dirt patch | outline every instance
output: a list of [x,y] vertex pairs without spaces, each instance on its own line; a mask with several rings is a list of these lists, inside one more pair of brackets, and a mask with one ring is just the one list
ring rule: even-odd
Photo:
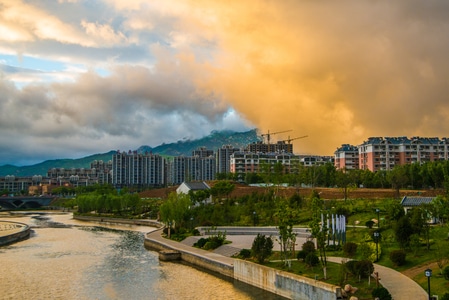
[[[285,197],[289,197],[297,193],[306,198],[310,196],[313,190],[317,191],[322,199],[328,200],[337,199],[344,199],[344,194],[341,188],[306,188],[284,187],[255,187],[237,183],[236,182],[234,191],[230,194],[230,198],[236,198],[253,194],[262,194],[270,192],[272,189],[278,196]],[[379,189],[357,188],[349,191],[348,195],[348,199],[376,199],[395,198],[395,191],[391,189]],[[177,186],[173,187],[149,190],[140,193],[140,197],[157,198],[165,199],[172,192],[176,191]],[[433,197],[443,193],[443,191],[435,190],[400,190],[400,198],[407,196],[416,196]],[[208,182],[209,186],[213,186],[215,182]]]
[[423,274],[426,269],[438,269],[438,266],[436,262],[430,262],[422,265],[412,267],[412,268],[402,271],[401,273],[412,279],[418,275],[421,274]]

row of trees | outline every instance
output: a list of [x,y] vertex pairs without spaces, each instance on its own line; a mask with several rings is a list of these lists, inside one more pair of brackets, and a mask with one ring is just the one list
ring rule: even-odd
[[[449,191],[449,161],[435,161],[420,164],[416,163],[403,165],[396,165],[392,170],[381,170],[374,172],[367,170],[337,170],[334,165],[330,162],[323,165],[307,167],[300,164],[292,167],[293,172],[288,173],[282,164],[278,163],[273,166],[267,165],[261,165],[261,172],[255,173],[246,173],[244,180],[247,184],[258,183],[287,183],[292,186],[298,186],[305,185],[313,187],[333,187],[338,186],[340,187],[361,186],[369,188],[392,188],[396,189],[405,188],[417,189],[428,188],[443,188]],[[236,181],[235,174],[218,174],[217,179],[232,179]]]

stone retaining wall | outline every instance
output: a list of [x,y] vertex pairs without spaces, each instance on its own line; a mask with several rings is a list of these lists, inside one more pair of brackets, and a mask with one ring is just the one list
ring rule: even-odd
[[15,224],[21,227],[21,228],[16,231],[12,231],[9,235],[7,231],[5,231],[6,233],[0,235],[0,246],[2,246],[14,243],[22,240],[27,239],[30,237],[30,231],[31,231],[30,227],[26,224],[15,222],[6,222],[9,224]]
[[209,257],[206,257],[194,252],[189,251],[180,249],[158,240],[149,238],[145,238],[144,244],[146,248],[158,251],[165,250],[175,250],[180,252],[182,260],[187,262],[193,265],[218,273],[231,278],[234,278],[234,270],[232,265],[225,264],[218,260],[215,260]]
[[243,282],[271,292],[289,299],[306,300],[310,299],[319,300],[333,300],[341,298],[341,288],[337,286],[329,284],[302,276],[297,275],[246,261],[236,259],[234,263],[234,278]]

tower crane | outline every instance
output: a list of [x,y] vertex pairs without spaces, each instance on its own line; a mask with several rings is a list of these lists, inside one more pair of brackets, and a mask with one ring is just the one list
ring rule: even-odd
[[291,142],[291,141],[304,138],[308,137],[308,135],[303,136],[294,138],[290,138],[290,136],[287,140],[283,140],[283,142],[287,142],[289,145]]
[[270,133],[269,129],[268,132],[264,134],[261,134],[262,137],[266,137],[267,141],[267,144],[270,144],[270,141],[271,135],[275,135],[276,134],[288,132],[293,131],[291,130],[280,131],[278,132]]

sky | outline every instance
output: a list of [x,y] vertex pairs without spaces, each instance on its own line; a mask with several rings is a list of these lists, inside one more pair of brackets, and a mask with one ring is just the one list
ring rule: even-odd
[[214,130],[244,131],[256,128],[262,133],[288,131],[270,136],[272,142],[306,136],[293,141],[295,154],[332,155],[341,144],[359,145],[372,136],[449,137],[449,1],[443,0],[354,0],[350,1],[274,0],[168,0],[160,1],[138,0],[53,0],[0,0],[0,164],[29,165],[49,159],[76,158],[112,150],[133,150],[143,145],[152,146],[205,136]]

